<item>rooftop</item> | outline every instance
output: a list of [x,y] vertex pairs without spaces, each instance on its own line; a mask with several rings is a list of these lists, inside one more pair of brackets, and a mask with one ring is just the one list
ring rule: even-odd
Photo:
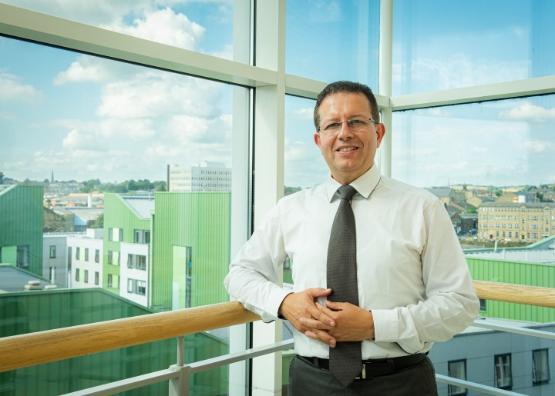
[[151,216],[154,211],[154,197],[135,196],[131,196],[121,195],[121,197],[125,203],[137,213],[139,217],[147,219]]
[[50,285],[49,281],[32,273],[8,264],[0,264],[0,293],[20,292],[25,291],[25,285],[27,285],[29,281],[35,281],[39,283],[39,287],[43,290],[46,285]]

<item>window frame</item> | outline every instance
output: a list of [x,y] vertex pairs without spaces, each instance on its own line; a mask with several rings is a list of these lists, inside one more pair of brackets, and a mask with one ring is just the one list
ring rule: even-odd
[[[448,361],[448,373],[449,377],[456,378],[464,380],[467,380],[467,359],[458,359],[456,360],[452,360]],[[448,396],[462,396],[467,395],[469,389],[461,387],[456,385],[452,385],[448,384]],[[464,375],[463,377],[458,377],[454,376],[451,372],[451,367],[455,365],[462,364]]]
[[[551,378],[550,377],[549,353],[549,348],[541,348],[532,350],[532,385],[537,386],[549,383]],[[545,353],[545,370],[543,371],[546,375],[546,377],[538,379],[537,372],[535,354],[541,354]]]
[[[494,354],[494,381],[495,387],[506,390],[511,390],[513,386],[512,361],[512,353]],[[504,374],[501,378],[503,381],[507,377],[509,379],[502,384],[500,384],[500,376],[498,375],[502,371]],[[499,366],[499,371],[497,370]],[[504,372],[507,371],[507,373]]]

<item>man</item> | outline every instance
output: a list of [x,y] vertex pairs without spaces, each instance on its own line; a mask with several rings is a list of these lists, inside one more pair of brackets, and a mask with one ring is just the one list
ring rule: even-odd
[[[315,141],[330,170],[330,180],[320,185],[283,198],[260,225],[232,263],[225,283],[229,294],[267,321],[281,317],[293,324],[296,356],[290,367],[290,393],[303,396],[315,391],[325,395],[433,395],[437,394],[433,367],[426,355],[433,342],[447,340],[470,324],[477,314],[479,306],[463,254],[449,218],[441,202],[432,194],[381,175],[374,163],[375,154],[386,132],[381,122],[375,97],[367,86],[353,82],[340,81],[328,85],[318,96],[314,111]],[[276,284],[285,257],[290,257],[295,293]]]

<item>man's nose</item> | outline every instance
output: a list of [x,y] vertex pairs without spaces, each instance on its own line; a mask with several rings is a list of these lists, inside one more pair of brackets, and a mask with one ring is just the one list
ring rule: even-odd
[[341,125],[340,129],[338,133],[338,137],[341,139],[347,139],[352,137],[353,135],[353,133],[348,121],[346,120],[341,123]]

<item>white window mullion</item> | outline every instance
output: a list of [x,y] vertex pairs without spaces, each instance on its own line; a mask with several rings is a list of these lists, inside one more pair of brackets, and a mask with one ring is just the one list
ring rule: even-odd
[[[276,84],[256,88],[255,97],[254,153],[254,224],[258,223],[283,194],[284,173],[284,135],[285,81],[285,1],[275,0],[263,0],[256,3],[256,35],[255,66],[277,71]],[[254,358],[252,373],[252,395],[272,395],[281,393],[281,352]],[[270,344],[282,340],[282,325],[278,322],[267,324],[256,321],[253,325],[253,347]]]

